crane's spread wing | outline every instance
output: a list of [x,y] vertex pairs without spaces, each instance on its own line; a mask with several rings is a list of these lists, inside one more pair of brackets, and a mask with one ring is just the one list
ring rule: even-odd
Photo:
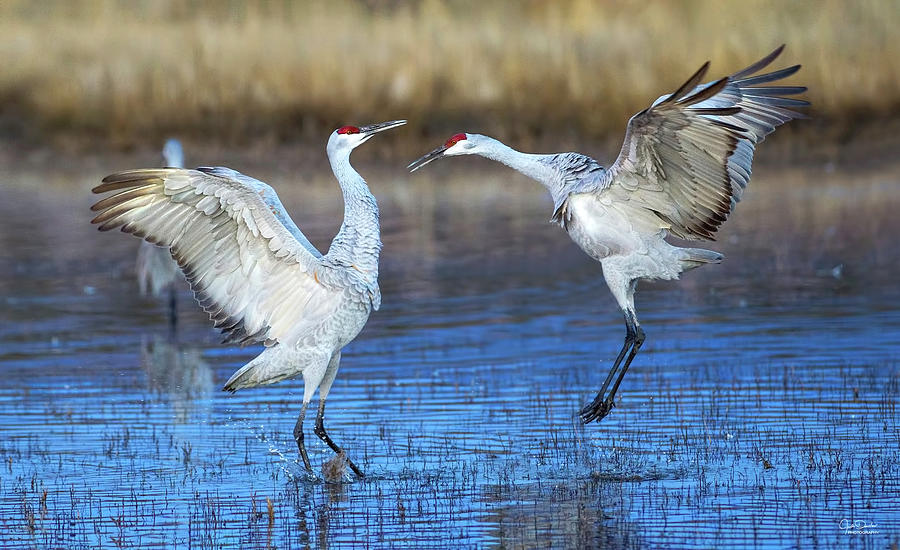
[[257,193],[268,206],[277,219],[291,234],[295,239],[315,257],[321,258],[322,254],[306,237],[292,219],[281,202],[275,190],[267,184],[258,180],[226,167],[201,167],[197,170],[210,175],[232,180],[240,183]]
[[617,159],[596,183],[594,191],[601,192],[611,200],[624,202],[653,211],[661,219],[661,226],[682,239],[711,239],[739,200],[749,180],[755,146],[778,126],[792,119],[804,117],[791,109],[808,105],[806,101],[784,97],[805,92],[805,87],[763,85],[792,75],[799,69],[799,65],[752,77],[771,62],[783,51],[781,46],[763,59],[728,77],[698,86],[708,67],[708,62],[671,95],[661,97],[649,108],[633,116],[629,121],[623,146]]
[[353,274],[328,263],[294,225],[269,186],[226,168],[201,168],[196,170],[176,169],[154,169],[126,171],[105,177],[101,185],[93,189],[94,193],[118,192],[93,204],[92,210],[100,212],[92,221],[102,232],[119,227],[152,243],[168,247],[189,281],[197,299],[230,343],[295,344],[336,310],[344,292],[353,289],[345,280]]

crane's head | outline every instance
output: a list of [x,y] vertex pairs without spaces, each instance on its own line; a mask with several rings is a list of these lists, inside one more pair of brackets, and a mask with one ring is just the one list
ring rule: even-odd
[[379,123],[360,127],[352,126],[343,126],[335,130],[329,138],[327,149],[330,154],[334,152],[349,152],[369,139],[377,133],[407,124],[405,119]]
[[182,145],[177,139],[168,139],[165,144],[162,153],[166,167],[176,168],[180,168],[184,165]]
[[478,146],[483,136],[478,134],[458,133],[452,136],[442,145],[411,163],[408,167],[411,172],[415,171],[429,163],[439,158],[446,156],[450,156],[476,154],[479,152]]

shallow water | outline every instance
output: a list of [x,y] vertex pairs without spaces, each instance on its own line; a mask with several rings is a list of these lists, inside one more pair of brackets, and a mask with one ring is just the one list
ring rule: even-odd
[[[900,367],[900,285],[897,281],[900,181],[894,169],[865,172],[759,168],[747,196],[712,247],[726,254],[726,263],[690,272],[680,283],[642,284],[637,311],[649,338],[621,387],[619,404],[601,424],[582,426],[575,413],[594,394],[621,344],[625,329],[598,270],[547,218],[552,205],[533,184],[485,164],[447,161],[444,169],[413,175],[365,170],[381,203],[385,246],[382,263],[383,307],[346,351],[328,404],[328,431],[370,475],[363,481],[335,484],[308,479],[299,465],[291,433],[302,395],[302,381],[292,381],[230,395],[218,390],[229,375],[260,351],[223,346],[184,288],[178,340],[167,338],[163,305],[138,297],[132,269],[138,241],[120,234],[98,234],[88,223],[89,189],[103,174],[101,170],[4,171],[0,197],[0,431],[0,539],[3,547],[410,547],[800,547],[885,547],[900,541]],[[257,172],[273,184],[310,239],[324,249],[340,222],[339,193],[327,174],[298,179]],[[840,521],[867,521],[873,534],[845,534]],[[315,441],[310,452],[316,469],[333,455]]]

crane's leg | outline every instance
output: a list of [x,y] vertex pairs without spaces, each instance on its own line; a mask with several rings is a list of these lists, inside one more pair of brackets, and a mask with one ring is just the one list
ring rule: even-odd
[[[625,313],[626,334],[623,346],[609,371],[604,383],[592,402],[584,407],[580,412],[583,422],[588,423],[594,420],[600,420],[608,414],[613,406],[611,395],[607,398],[606,393],[607,389],[621,366],[623,359],[628,355],[629,359],[627,365],[633,357],[633,350],[637,333],[631,316],[627,310]],[[615,388],[617,388],[624,374],[624,369],[616,381]]]
[[640,349],[645,340],[645,333],[638,323],[633,311],[630,314],[632,326],[634,334],[633,339],[633,345],[620,373],[607,398],[610,410],[614,405],[614,397],[630,365],[637,353]]
[[[335,453],[340,454],[344,452],[329,436],[324,426],[324,414],[326,399],[338,371],[341,354],[337,352],[333,356],[329,362],[326,370],[319,387],[319,406],[316,419],[315,430],[316,435],[332,449]],[[356,466],[354,462],[347,457],[347,464],[359,478],[365,477],[363,472]]]
[[[324,427],[324,417],[325,403],[326,401],[324,397],[320,397],[320,401],[316,420],[315,431],[316,435],[332,449],[335,453],[340,454],[344,452],[330,437]],[[347,459],[347,464],[356,475],[360,478],[365,478],[364,474],[348,456]]]
[[309,403],[306,399],[303,403],[299,416],[294,428],[293,433],[296,442],[304,465],[309,472],[313,472],[311,465],[305,446],[304,439],[303,424]]
[[171,336],[175,336],[177,332],[177,325],[178,321],[177,314],[177,292],[174,285],[170,285],[169,291],[168,312],[169,327]]
[[[583,422],[588,423],[595,420],[599,421],[609,414],[610,410],[615,406],[614,397],[631,363],[645,340],[645,335],[637,320],[634,305],[634,293],[636,289],[636,281],[625,276],[615,266],[604,263],[604,276],[610,289],[623,311],[626,328],[626,334],[624,343],[600,390],[592,402],[584,407],[580,412]],[[607,394],[607,389],[615,377],[611,390]]]

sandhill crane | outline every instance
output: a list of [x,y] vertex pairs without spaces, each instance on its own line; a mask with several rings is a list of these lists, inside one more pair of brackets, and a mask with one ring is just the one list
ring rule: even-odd
[[[381,246],[377,203],[363,178],[350,166],[350,152],[379,132],[406,124],[401,120],[360,127],[344,126],[331,133],[326,148],[331,167],[342,188],[345,209],[343,222],[327,253],[323,256],[298,229],[271,186],[225,167],[203,167],[196,169],[138,169],[109,175],[94,189],[94,193],[117,192],[91,206],[99,214],[92,220],[102,232],[117,228],[169,249],[193,289],[196,299],[226,336],[224,343],[264,343],[267,349],[239,370],[223,386],[227,392],[271,383],[302,374],[304,381],[303,403],[293,433],[304,466],[312,472],[304,441],[303,422],[312,395],[319,389],[319,404],[314,431],[336,454],[342,452],[324,428],[325,402],[338,369],[342,348],[355,338],[365,324],[372,310],[379,309],[378,263]],[[359,478],[364,474],[351,460],[347,463]]]
[[523,154],[492,138],[464,132],[451,137],[445,144],[410,164],[411,172],[442,156],[478,155],[500,162],[545,185],[555,203],[551,221],[558,223],[587,254],[600,262],[607,285],[625,315],[626,339],[595,399],[580,411],[583,422],[599,421],[610,412],[620,383],[646,337],[635,314],[634,295],[637,281],[649,279],[677,279],[682,272],[709,263],[721,263],[723,255],[705,249],[676,247],[665,240],[668,233],[687,240],[714,240],[713,235],[738,202],[750,178],[754,147],[778,126],[802,115],[791,109],[809,105],[806,101],[785,97],[805,92],[805,87],[767,85],[796,73],[798,65],[753,77],[782,53],[783,45],[764,58],[739,72],[710,83],[699,85],[708,68],[709,61],[673,93],[662,97],[630,119],[621,151],[612,165],[605,169],[592,158],[577,153]]
[[[148,292],[155,298],[160,298],[166,290],[168,294],[169,322],[170,329],[174,334],[177,324],[177,294],[176,283],[179,273],[179,267],[172,258],[168,248],[157,246],[147,241],[141,241],[137,256],[136,269],[141,296],[147,296]],[[162,152],[166,167],[177,168],[183,168],[183,150],[180,142],[175,139],[168,139],[164,145]]]

